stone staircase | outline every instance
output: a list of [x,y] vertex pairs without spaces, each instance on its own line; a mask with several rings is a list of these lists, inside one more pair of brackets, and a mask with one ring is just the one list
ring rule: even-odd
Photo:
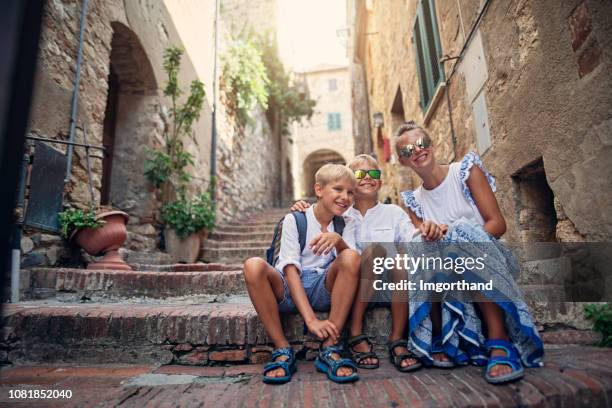
[[265,257],[265,251],[269,246],[273,236],[273,232],[275,227],[279,221],[288,211],[287,209],[275,209],[265,211],[250,217],[248,220],[240,221],[236,221],[218,226],[205,243],[202,249],[201,258],[206,262],[242,263],[244,260],[254,256]]
[[[23,271],[21,286],[24,302],[4,306],[3,329],[0,339],[0,362],[21,364],[62,362],[73,363],[142,363],[204,365],[218,362],[257,363],[269,360],[271,348],[264,330],[247,295],[242,273],[242,263],[247,256],[262,256],[270,242],[274,226],[287,210],[275,209],[257,214],[245,221],[222,225],[213,233],[203,249],[204,259],[212,263],[154,265],[145,257],[132,257],[134,271],[104,271],[52,268],[36,268]],[[551,299],[563,305],[563,297],[554,298],[552,271],[564,270],[564,260],[555,259],[525,264],[528,271],[522,281],[537,320],[552,322],[564,313],[569,321],[576,317],[564,309],[551,307]],[[318,346],[316,339],[305,333],[303,320],[296,314],[283,316],[283,325],[287,336],[301,357],[312,358]],[[375,308],[367,312],[365,332],[379,348],[384,347],[391,324],[388,308]],[[591,344],[595,339],[591,331],[560,329],[551,325],[555,330],[542,333],[545,341],[560,344]],[[547,291],[534,290],[544,284]],[[562,264],[553,268],[555,262]]]

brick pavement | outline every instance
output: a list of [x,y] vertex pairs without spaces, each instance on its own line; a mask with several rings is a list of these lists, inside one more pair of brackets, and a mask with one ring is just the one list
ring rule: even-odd
[[[308,362],[300,362],[298,372],[291,383],[281,386],[264,385],[261,381],[261,365],[242,365],[209,367],[167,366],[117,366],[75,367],[41,366],[7,368],[0,372],[0,405],[10,407],[42,406],[109,407],[113,406],[138,407],[148,406],[197,407],[430,407],[606,407],[612,405],[612,350],[573,346],[547,348],[546,367],[538,369],[527,369],[524,380],[507,385],[495,386],[486,383],[482,375],[482,369],[475,367],[464,367],[452,370],[424,369],[412,374],[400,374],[385,360],[379,370],[360,370],[361,380],[354,384],[340,385],[331,383]],[[10,400],[7,393],[11,389],[71,389],[74,396],[70,400],[20,401]]]

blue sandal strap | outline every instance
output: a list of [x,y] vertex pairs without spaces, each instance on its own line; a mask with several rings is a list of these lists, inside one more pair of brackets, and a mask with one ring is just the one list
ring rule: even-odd
[[273,351],[271,356],[272,360],[277,360],[275,359],[281,356],[285,356],[289,357],[287,361],[293,361],[294,359],[294,352],[293,348],[289,347],[284,347],[286,348],[280,348],[276,349]]
[[274,361],[267,363],[264,367],[264,371],[263,373],[264,375],[269,372],[278,368],[282,368],[285,372],[285,376],[289,376],[293,373],[291,373],[290,365],[291,364],[286,361]]
[[332,358],[332,362],[333,363],[329,364],[331,371],[331,373],[335,376],[337,376],[337,373],[338,369],[344,367],[353,369],[353,374],[357,373],[357,368],[355,364],[350,360],[346,358],[343,358],[339,360],[333,360]]

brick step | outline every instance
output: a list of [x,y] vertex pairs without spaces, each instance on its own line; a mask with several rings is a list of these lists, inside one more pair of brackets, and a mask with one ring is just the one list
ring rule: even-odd
[[[257,363],[269,360],[271,348],[263,327],[247,297],[239,297],[229,303],[147,305],[139,304],[65,304],[49,301],[34,301],[5,305],[3,320],[4,329],[0,344],[5,362],[16,364],[61,362],[74,363],[171,363],[199,365],[224,361],[247,363]],[[311,334],[304,334],[302,318],[298,314],[282,315],[283,327],[288,340],[307,359],[314,357],[319,344]],[[367,310],[364,331],[374,343],[376,350],[383,354],[391,324],[390,313],[385,307]],[[594,337],[577,330],[559,330],[551,333],[544,333],[543,337],[555,343],[570,342],[583,345],[593,341]],[[327,318],[327,313],[318,313],[319,318]]]
[[261,233],[245,232],[221,232],[215,231],[210,235],[210,239],[214,240],[223,241],[245,241],[250,239],[255,240],[259,240],[267,242],[269,244],[273,237],[273,231]]
[[84,297],[94,300],[115,301],[132,298],[144,298],[161,299],[181,297],[225,294],[226,295],[247,293],[241,268],[235,270],[215,271],[185,271],[173,272],[90,270],[82,269],[38,268],[23,272],[22,278],[23,293],[23,299],[41,299],[56,297],[66,300],[77,300]]
[[206,248],[202,250],[201,257],[205,262],[222,262],[229,263],[242,262],[251,257],[261,257],[265,258],[265,253],[268,247],[268,246],[263,247],[241,248],[229,248],[231,249],[223,248],[220,249]]
[[204,244],[203,248],[207,249],[238,248],[254,248],[269,247],[271,240],[228,240],[220,240],[208,239]]
[[[88,303],[84,304],[63,304],[53,301],[34,301],[5,305],[3,318],[4,334],[1,348],[8,351],[8,361],[13,363],[52,362],[90,363],[160,363],[205,364],[210,361],[261,362],[269,359],[271,349],[268,345],[269,340],[248,298],[239,298],[233,303],[211,303],[194,305],[178,304],[161,305]],[[312,353],[319,346],[315,338],[304,334],[303,318],[296,314],[282,316],[285,333],[291,343]],[[366,332],[377,345],[384,345],[390,328],[390,317],[388,309],[373,309],[368,312],[366,319]],[[323,313],[319,317],[325,318],[327,314]]]
[[134,270],[153,272],[195,272],[218,271],[223,271],[242,270],[242,264],[234,263],[235,264],[219,263],[206,263],[198,262],[193,264],[177,263],[179,264],[161,264],[149,265],[143,264],[139,265],[140,268]]

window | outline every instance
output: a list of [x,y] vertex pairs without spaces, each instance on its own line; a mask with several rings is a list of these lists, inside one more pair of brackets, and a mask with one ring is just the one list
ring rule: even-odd
[[335,91],[338,89],[337,83],[337,79],[333,78],[335,79],[329,79],[328,82],[328,88],[330,92]]
[[328,113],[327,118],[327,126],[329,131],[333,131],[340,130],[341,128],[341,118],[340,113]]
[[439,61],[442,55],[438,29],[437,24],[434,0],[421,0],[418,5],[414,26],[412,40],[415,49],[417,70],[420,88],[421,104],[423,111],[427,111],[432,101],[437,87],[444,79],[444,74],[442,65]]

